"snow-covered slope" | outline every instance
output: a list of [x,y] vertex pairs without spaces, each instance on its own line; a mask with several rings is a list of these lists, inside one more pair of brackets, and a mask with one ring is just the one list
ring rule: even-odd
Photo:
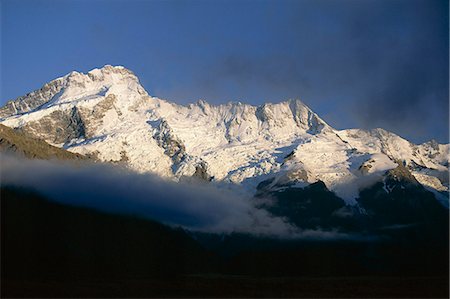
[[21,129],[54,145],[65,148],[73,152],[95,156],[102,161],[122,162],[138,172],[152,172],[175,179],[195,175],[203,178],[236,183],[252,188],[262,181],[275,176],[274,185],[301,184],[314,182],[320,180],[349,203],[353,203],[360,187],[402,163],[408,166],[419,182],[438,191],[448,190],[448,174],[449,146],[431,142],[420,145],[415,145],[396,135],[380,129],[370,131],[358,130],[335,130],[299,100],[290,100],[279,103],[254,106],[236,102],[215,106],[201,100],[187,106],[182,106],[148,95],[132,72],[122,67],[107,66],[100,69],[95,69],[85,74],[74,72],[52,81],[39,90],[9,102],[0,109],[0,122],[8,126]]

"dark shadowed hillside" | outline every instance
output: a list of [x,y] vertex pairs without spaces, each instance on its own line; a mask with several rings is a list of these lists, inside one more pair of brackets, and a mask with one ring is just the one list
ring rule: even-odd
[[0,124],[0,151],[6,153],[13,153],[22,155],[28,158],[45,159],[60,159],[64,160],[83,159],[87,159],[85,156],[67,151],[57,147],[52,146],[44,141],[33,137],[25,133]]
[[156,222],[129,217],[100,213],[93,210],[66,206],[47,201],[35,193],[11,188],[2,188],[2,254],[5,258],[2,264],[2,277],[11,278],[68,278],[72,279],[89,278],[116,278],[146,276],[169,277],[206,270],[204,266],[211,263],[206,252],[185,233],[181,230],[172,229]]
[[173,229],[153,221],[97,212],[93,210],[62,205],[48,201],[36,193],[29,190],[2,187],[1,192],[2,263],[1,267],[2,297],[359,297],[444,297],[448,292],[448,246],[446,242],[437,242],[433,236],[414,236],[427,231],[411,229],[406,241],[396,241],[395,234],[405,235],[402,231],[387,234],[388,240],[381,242],[353,241],[328,241],[282,240],[235,234],[226,236],[194,234],[178,229]]

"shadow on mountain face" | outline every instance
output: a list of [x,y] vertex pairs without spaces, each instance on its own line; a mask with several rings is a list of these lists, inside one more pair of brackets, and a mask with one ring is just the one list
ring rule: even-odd
[[448,229],[448,217],[449,210],[440,203],[436,198],[434,194],[427,190],[421,185],[403,181],[395,181],[389,178],[384,183],[380,182],[372,186],[361,191],[358,203],[364,208],[366,213],[372,224],[380,228],[398,226],[421,226],[430,228],[430,233],[436,232],[443,233]]
[[357,201],[357,205],[351,206],[347,204],[333,192],[329,190],[323,182],[319,181],[302,188],[287,186],[273,190],[264,188],[270,181],[261,183],[258,187],[258,191],[255,197],[260,207],[268,211],[275,216],[286,218],[287,222],[304,229],[320,229],[338,232],[351,236],[382,237],[389,231],[400,231],[423,230],[423,235],[429,236],[433,235],[437,239],[447,239],[442,237],[448,234],[449,209],[438,200],[434,194],[426,189],[408,172],[402,173],[402,166],[392,170],[387,172],[385,178],[361,189]]
[[301,228],[313,228],[320,227],[329,229],[333,227],[333,214],[340,209],[345,207],[345,203],[342,199],[338,197],[332,192],[328,190],[323,182],[319,181],[303,188],[287,188],[281,191],[272,192],[268,194],[273,200],[268,204],[261,206],[276,216],[286,217],[292,223]]
[[53,146],[42,140],[34,138],[28,134],[19,130],[13,129],[2,124],[0,124],[0,152],[5,153],[13,153],[19,156],[36,159],[48,159],[71,160],[88,160],[89,158],[85,156],[67,151],[63,149]]
[[[387,175],[385,182],[381,182],[362,190],[358,199],[359,207],[346,206],[344,201],[328,190],[321,181],[302,188],[288,187],[275,191],[258,194],[271,199],[261,206],[278,217],[285,217],[287,221],[303,228],[332,230],[337,233],[348,234],[351,238],[325,242],[309,240],[286,242],[282,241],[276,246],[274,242],[270,242],[270,250],[260,250],[256,247],[248,246],[246,251],[233,259],[239,266],[254,274],[263,272],[320,275],[326,274],[331,275],[419,275],[437,273],[448,273],[449,227],[449,211],[438,201],[434,195],[414,180],[407,180],[394,172]],[[233,249],[233,241],[229,240],[229,247]],[[256,265],[255,269],[249,265]],[[259,246],[264,249],[264,244]]]

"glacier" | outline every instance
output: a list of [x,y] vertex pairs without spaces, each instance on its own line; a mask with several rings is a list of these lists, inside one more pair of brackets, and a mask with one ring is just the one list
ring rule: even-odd
[[327,188],[345,200],[347,204],[354,205],[360,189],[371,182],[382,180],[386,172],[403,164],[422,185],[441,196],[449,190],[448,176],[449,144],[442,144],[432,141],[421,144],[414,144],[395,134],[382,129],[365,130],[359,129],[338,130],[329,125],[300,100],[292,99],[278,103],[268,103],[257,106],[236,102],[219,105],[212,105],[203,100],[187,105],[178,105],[167,100],[151,96],[141,85],[137,76],[125,67],[107,65],[84,74],[75,71],[47,83],[40,89],[8,102],[0,110],[0,123],[25,132],[71,152],[82,154],[103,162],[120,163],[139,173],[151,173],[174,180],[192,176],[242,186],[248,190],[255,190],[259,183],[272,178],[272,187],[300,186],[320,181],[324,182]]

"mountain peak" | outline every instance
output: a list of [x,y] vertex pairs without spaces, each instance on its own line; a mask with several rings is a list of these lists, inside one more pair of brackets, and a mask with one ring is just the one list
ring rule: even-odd
[[[175,177],[190,176],[200,172],[215,179],[252,185],[264,177],[284,175],[289,179],[314,181],[321,180],[333,191],[353,200],[358,192],[338,187],[353,182],[368,173],[381,173],[393,167],[393,159],[404,161],[411,172],[421,184],[427,184],[436,190],[447,190],[448,146],[432,143],[418,146],[384,129],[336,131],[299,99],[290,99],[277,103],[267,103],[256,106],[235,101],[219,105],[212,105],[203,100],[184,106],[149,96],[133,72],[122,66],[105,65],[85,73],[75,71],[45,84],[42,88],[10,102],[0,109],[0,123],[21,130],[50,143],[80,154],[95,155],[101,161],[124,163],[136,171],[157,173],[163,176]],[[371,169],[363,172],[363,167]]]
[[88,72],[87,75],[88,76],[93,80],[104,79],[104,78],[112,75],[121,77],[130,78],[138,81],[137,77],[132,71],[128,69],[123,66],[116,66],[108,65],[108,64],[100,68],[95,68]]
[[5,106],[0,108],[0,118],[5,118],[11,116],[30,112],[36,109],[48,107],[52,105],[70,102],[75,99],[77,101],[82,98],[90,98],[103,95],[109,90],[119,93],[126,89],[133,90],[142,95],[148,95],[140,84],[138,77],[130,70],[122,66],[106,65],[102,67],[93,69],[85,74],[77,71],[72,71],[64,76],[54,79],[39,89],[29,93],[26,95],[7,102]]
[[139,79],[133,72],[126,68],[121,66],[116,66],[106,65],[101,68],[96,68],[91,70],[85,74],[82,74],[87,80],[95,82],[103,82],[106,84],[115,84],[123,82],[131,81],[139,83]]

